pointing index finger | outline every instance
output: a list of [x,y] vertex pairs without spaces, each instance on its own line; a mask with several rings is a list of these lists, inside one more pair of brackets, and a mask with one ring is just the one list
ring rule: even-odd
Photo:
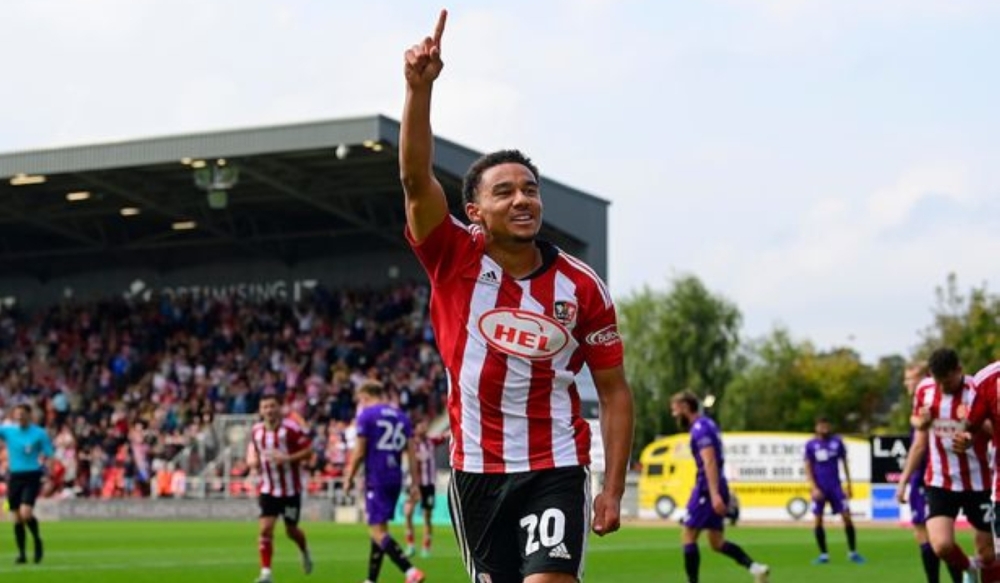
[[442,37],[444,31],[448,13],[446,9],[442,9],[439,16],[435,29],[433,37],[434,44],[440,51]]

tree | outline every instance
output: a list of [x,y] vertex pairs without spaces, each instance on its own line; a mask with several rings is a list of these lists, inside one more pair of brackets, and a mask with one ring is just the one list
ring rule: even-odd
[[917,360],[925,360],[934,349],[943,346],[951,347],[957,351],[966,370],[971,373],[1000,358],[1000,297],[989,292],[986,285],[972,288],[966,296],[959,292],[957,276],[953,273],[948,275],[945,285],[935,288],[936,305],[933,309],[933,323],[923,332],[923,340],[914,355]]
[[725,407],[720,418],[727,430],[788,431],[812,431],[818,416],[827,416],[838,431],[867,433],[876,423],[876,413],[884,402],[886,390],[889,385],[887,372],[863,363],[856,352],[848,348],[837,348],[820,352],[808,341],[795,341],[785,329],[777,328],[769,335],[746,345],[739,356],[740,372],[727,390]]
[[694,275],[675,279],[667,293],[654,291],[647,287],[619,302],[619,319],[621,332],[625,341],[625,364],[629,380],[636,397],[636,443],[643,446],[657,436],[676,431],[669,413],[669,397],[677,391],[690,389],[703,397],[710,394],[719,399],[734,374],[734,355],[739,342],[738,332],[742,317],[736,306],[721,296],[713,295]]

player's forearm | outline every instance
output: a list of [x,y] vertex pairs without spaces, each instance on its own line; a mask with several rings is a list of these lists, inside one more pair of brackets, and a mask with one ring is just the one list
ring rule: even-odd
[[807,462],[805,465],[805,470],[807,481],[812,489],[817,487],[811,462]]
[[400,177],[408,195],[420,191],[420,186],[432,178],[434,149],[430,117],[431,105],[431,86],[415,89],[407,88],[399,138],[399,155]]
[[419,485],[421,479],[419,466],[414,445],[411,443],[407,449],[407,457],[408,469],[410,470],[411,480],[411,485]]
[[917,433],[917,436],[908,453],[900,479],[900,483],[908,481],[915,470],[926,449],[926,440],[920,438],[922,433],[925,437],[927,433],[922,431]]
[[706,479],[709,489],[710,496],[721,496],[720,486],[719,473],[717,462],[714,456],[708,456],[703,459]]
[[606,392],[601,399],[600,421],[605,455],[605,470],[603,492],[619,497],[624,494],[626,474],[631,453],[634,428],[633,400],[630,390],[626,386],[613,391]]
[[306,447],[302,449],[289,456],[289,462],[299,462],[304,461],[308,459],[312,456],[312,451],[311,447]]

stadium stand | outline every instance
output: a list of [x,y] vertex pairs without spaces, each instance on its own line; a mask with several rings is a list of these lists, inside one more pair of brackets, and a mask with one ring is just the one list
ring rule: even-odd
[[[428,291],[423,284],[404,284],[380,290],[328,290],[318,286],[303,302],[255,304],[230,298],[153,297],[148,301],[111,300],[92,303],[65,302],[30,315],[7,309],[0,320],[0,404],[5,410],[20,402],[33,402],[44,413],[41,421],[54,437],[59,469],[50,476],[49,495],[119,497],[158,495],[173,496],[187,492],[182,477],[208,473],[208,477],[244,476],[247,468],[239,463],[245,436],[239,423],[220,428],[216,420],[251,420],[261,393],[270,389],[281,395],[288,413],[302,417],[315,431],[315,456],[309,467],[315,477],[338,478],[347,459],[347,435],[355,412],[354,389],[364,378],[377,377],[386,382],[395,400],[412,415],[434,417],[441,411],[446,383],[425,315]],[[221,461],[217,456],[228,448],[231,456]]]

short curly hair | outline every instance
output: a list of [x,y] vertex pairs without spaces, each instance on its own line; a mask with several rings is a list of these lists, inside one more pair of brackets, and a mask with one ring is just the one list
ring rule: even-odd
[[936,379],[940,379],[960,369],[960,362],[959,357],[956,351],[950,348],[937,348],[930,356],[928,360],[928,367],[932,375]]
[[463,203],[475,202],[477,190],[483,173],[490,168],[504,163],[516,163],[527,167],[532,173],[536,181],[540,181],[538,167],[524,154],[520,151],[515,149],[505,149],[483,155],[472,164],[464,176],[462,188]]

